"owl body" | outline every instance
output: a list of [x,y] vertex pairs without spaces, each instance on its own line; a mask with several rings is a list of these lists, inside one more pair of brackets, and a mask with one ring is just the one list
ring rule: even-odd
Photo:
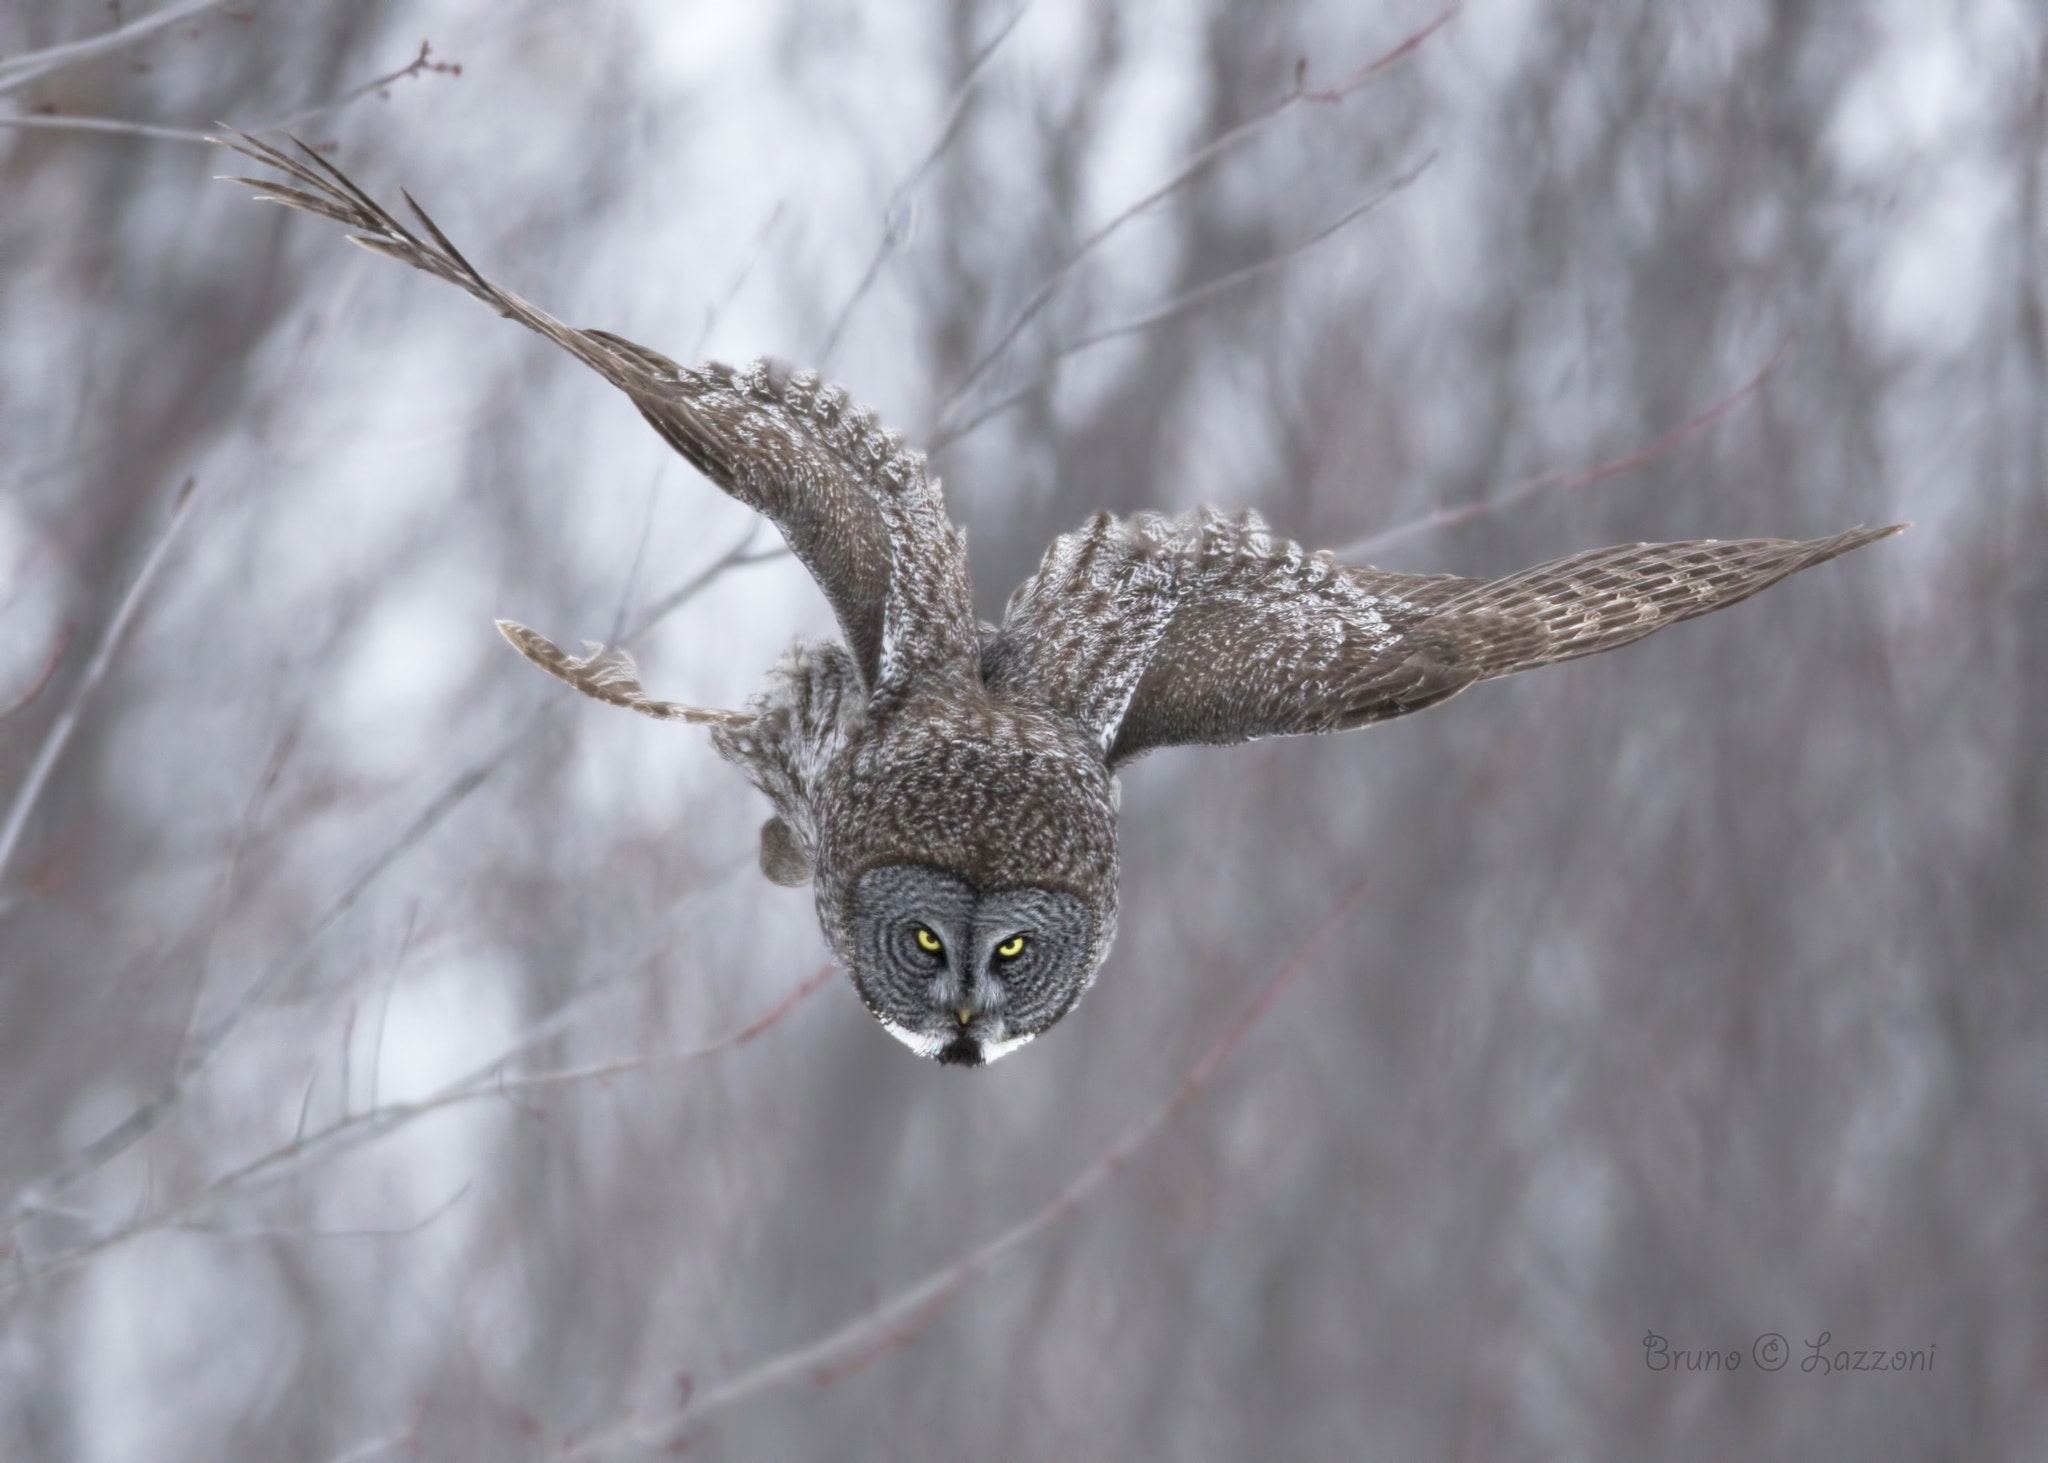
[[414,204],[424,236],[407,228],[314,151],[297,158],[243,136],[227,144],[288,175],[290,185],[244,178],[269,198],[349,224],[356,242],[438,276],[555,342],[618,387],[662,437],[718,487],[772,520],[831,603],[842,639],[796,647],[744,712],[706,710],[650,698],[625,657],[605,650],[574,658],[530,630],[501,620],[506,637],[535,663],[586,694],[657,717],[709,724],[716,751],[742,769],[774,807],[760,837],[762,871],[781,884],[813,883],[820,928],[872,1013],[913,1051],[952,1064],[979,1066],[1041,1034],[1072,1008],[1106,959],[1117,928],[1117,769],[1157,747],[1343,731],[1438,704],[1479,681],[1607,650],[1748,597],[1783,578],[1897,531],[1903,524],[1801,542],[1775,539],[1623,545],[1586,551],[1494,580],[1392,573],[1309,551],[1271,532],[1255,512],[1105,515],[1055,541],[994,628],[972,616],[964,544],[923,457],[832,384],[774,362],[687,367],[607,332],[571,328],[482,277]]
[[[740,722],[713,726],[713,747],[745,772],[776,809],[760,835],[762,872],[779,884],[812,882],[820,926],[869,1008],[893,1034],[924,1054],[976,1066],[1036,1035],[1015,1022],[1026,972],[1005,961],[1005,979],[990,978],[990,961],[931,961],[913,947],[905,969],[891,964],[887,947],[868,949],[880,921],[861,907],[861,890],[894,906],[920,881],[938,880],[977,909],[985,897],[1030,891],[1064,900],[1064,922],[1038,911],[1025,935],[1044,948],[1055,925],[1089,975],[1099,967],[1115,935],[1117,872],[1115,780],[1097,742],[1064,716],[989,692],[978,673],[950,677],[872,712],[845,646],[810,642],[794,649]],[[1055,1020],[1078,1000],[1086,978],[1031,996]],[[966,931],[943,941],[948,951],[976,943]],[[1004,924],[990,932],[1007,938],[1017,933]]]

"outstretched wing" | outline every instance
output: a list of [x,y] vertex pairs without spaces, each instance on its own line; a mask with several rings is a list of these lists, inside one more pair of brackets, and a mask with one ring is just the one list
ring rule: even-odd
[[1898,531],[1899,525],[1809,541],[1751,540],[1628,545],[1592,550],[1495,580],[1397,574],[1345,564],[1272,536],[1255,513],[1230,518],[1201,509],[1181,518],[1100,516],[1088,528],[1055,541],[1039,571],[1013,595],[1002,632],[983,651],[983,674],[993,689],[1041,699],[1093,729],[1113,766],[1160,746],[1346,730],[1434,705],[1480,680],[1612,649],[1674,623],[1732,604],[1798,571]]
[[435,275],[557,343],[623,391],[664,439],[719,487],[773,521],[829,599],[870,696],[890,696],[926,670],[971,665],[980,641],[970,602],[963,538],[945,517],[940,487],[920,454],[817,376],[762,360],[740,370],[716,362],[689,368],[605,331],[571,328],[481,276],[409,196],[405,196],[425,235],[413,233],[321,156],[300,144],[303,160],[240,133],[216,141],[289,176],[291,183],[238,177],[267,198],[339,221],[355,231],[352,241]]

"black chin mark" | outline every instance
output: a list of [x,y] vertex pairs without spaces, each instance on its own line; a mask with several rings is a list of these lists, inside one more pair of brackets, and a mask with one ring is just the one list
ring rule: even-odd
[[981,1043],[973,1037],[964,1034],[955,1038],[938,1052],[935,1059],[942,1064],[976,1068],[986,1063]]

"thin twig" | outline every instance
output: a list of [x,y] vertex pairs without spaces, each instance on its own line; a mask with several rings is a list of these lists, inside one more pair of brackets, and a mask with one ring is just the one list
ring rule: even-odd
[[1080,264],[1126,225],[1187,184],[1211,164],[1303,103],[1337,103],[1417,50],[1432,35],[1454,16],[1459,6],[1454,2],[1434,19],[1386,53],[1330,88],[1309,90],[1304,75],[1298,71],[1295,85],[1276,105],[1229,130],[1197,151],[1168,179],[1126,207],[1084,238],[1067,260],[1048,276],[997,338],[969,368],[945,398],[940,411],[941,424],[967,392],[1051,301]]
[[[138,1141],[156,1126],[175,1103],[185,1078],[183,1056],[170,1084],[86,1150],[61,1166],[57,1176],[65,1183],[72,1182]],[[316,315],[300,336],[274,390],[259,410],[259,422],[276,411],[278,402],[289,397],[309,369],[314,343],[320,339],[320,318]],[[0,1219],[0,1234],[12,1229],[17,1221],[12,1206]],[[20,1192],[29,1198],[48,1187],[35,1184]]]
[[29,707],[48,685],[71,640],[76,626],[67,623],[61,631],[40,672],[27,688],[8,706],[0,710],[0,723]]
[[429,73],[460,76],[463,68],[461,62],[432,61],[430,41],[423,39],[417,56],[401,68],[356,86],[332,102],[284,116],[247,130],[259,133],[288,130],[309,121],[332,114],[373,93],[379,93],[395,82]]
[[25,1205],[44,1193],[60,1192],[154,1132],[178,1105],[192,1081],[206,1069],[228,1038],[288,978],[302,968],[324,936],[350,912],[365,892],[486,781],[503,758],[521,741],[536,717],[558,698],[551,698],[490,756],[466,769],[435,797],[401,835],[365,865],[289,953],[269,967],[237,997],[207,1031],[186,1045],[168,1082],[106,1133],[89,1143],[23,1194],[0,1227],[10,1229]]
[[735,1033],[698,1047],[675,1049],[607,1062],[498,1079],[487,1093],[476,1091],[449,1095],[444,1105],[486,1095],[494,1096],[602,1080],[673,1063],[697,1060],[749,1042],[825,984],[837,969],[828,963],[803,982],[768,1011]]
[[[210,1048],[188,1070],[189,1046],[181,1056],[170,1082],[107,1133],[61,1164],[55,1173],[18,1191],[17,1198],[0,1217],[0,1236],[18,1227],[22,1204],[33,1201],[43,1194],[56,1192],[92,1171],[152,1132],[178,1101],[190,1076],[212,1056]],[[319,337],[317,316],[303,331],[267,405],[260,408],[266,418],[296,386],[309,366],[312,345]],[[189,511],[192,484],[189,479],[181,495],[180,512]],[[145,577],[168,544],[169,531],[145,568]],[[216,1027],[219,1038],[224,1040],[230,1028]],[[140,584],[129,592],[131,602],[136,597]]]
[[193,1222],[175,1222],[163,1224],[156,1227],[181,1233],[236,1239],[256,1238],[317,1240],[409,1237],[420,1233],[449,1212],[470,1193],[473,1183],[465,1182],[453,1195],[420,1218],[402,1226],[343,1229],[316,1229],[288,1226],[262,1226],[230,1228]]
[[[286,956],[274,963],[251,984],[201,1038],[187,1045],[170,1080],[114,1127],[63,1162],[55,1171],[28,1186],[0,1220],[0,1234],[16,1228],[25,1206],[68,1187],[155,1131],[177,1106],[191,1082],[208,1065],[222,1044],[284,981],[299,970],[324,938],[384,875],[483,785],[519,747],[526,745],[539,719],[569,704],[567,691],[548,695],[492,752],[470,765],[448,783],[399,836],[366,863]],[[724,569],[779,556],[771,551],[748,556],[743,543],[642,616],[626,637],[637,638],[713,582]]]
[[293,1132],[293,1141],[297,1142],[303,1138],[318,1075],[318,1067],[317,1062],[308,1077],[306,1085],[303,1091]]
[[189,518],[195,500],[195,480],[188,478],[178,491],[170,517],[101,636],[93,656],[44,739],[0,829],[0,889],[4,889],[6,869],[42,791],[77,727],[83,708],[104,677],[124,637],[177,536]]
[[[154,1213],[136,1217],[62,1253],[33,1264],[26,1263],[17,1244],[15,1273],[0,1283],[0,1290],[17,1289],[71,1269],[143,1234],[191,1226],[194,1217],[262,1181],[276,1182],[315,1158],[328,1158],[388,1135],[429,1114],[466,1103],[494,1099],[528,1089],[596,1080],[659,1064],[711,1056],[750,1043],[828,981],[835,967],[827,965],[789,992],[771,1008],[736,1031],[695,1048],[677,1050],[588,1068],[505,1079],[502,1068],[517,1056],[559,1032],[563,1011],[524,1034],[514,1046],[426,1097],[348,1114],[309,1135],[295,1129],[292,1140],[214,1179],[193,1194]],[[14,1221],[52,1214],[89,1221],[89,1215],[65,1210],[32,1196],[16,1202]]]
[[88,116],[74,116],[52,113],[29,113],[25,114],[0,115],[0,128],[95,133],[194,143],[208,143],[209,135],[201,131],[168,127],[119,119]]
[[120,51],[147,37],[222,4],[225,0],[180,0],[159,11],[123,25],[103,35],[49,47],[0,60],[0,96],[62,69]]
[[409,905],[406,925],[390,975],[386,978],[373,1040],[369,1084],[368,1107],[373,1110],[379,1105],[381,1058],[390,1008],[400,974],[409,958],[418,915],[418,900]]
[[706,309],[705,320],[690,358],[701,360],[711,336],[724,312],[730,306],[765,253],[768,242],[785,211],[785,201],[778,200],[757,232],[741,266],[723,294]]
[[1570,474],[1554,470],[1536,476],[1493,497],[1459,507],[1441,507],[1407,523],[1364,537],[1332,551],[1336,558],[1346,561],[1432,529],[1460,526],[1492,515],[1545,491],[1590,487],[1647,466],[1692,441],[1758,393],[1785,357],[1796,336],[1789,332],[1765,365],[1735,391],[1631,453]]
[[[214,137],[206,131],[165,126],[115,118],[37,112],[0,116],[0,128],[81,132],[213,145]],[[430,61],[430,44],[423,40],[419,55],[405,66],[351,89],[335,101],[286,115],[246,130],[259,133],[290,128],[337,112],[399,80],[427,73],[461,75],[461,63]]]
[[700,1393],[664,1417],[643,1422],[633,1420],[556,1454],[556,1463],[591,1458],[620,1447],[656,1447],[679,1442],[685,1429],[708,1416],[801,1381],[826,1386],[911,1341],[939,1315],[948,1300],[1010,1253],[1073,1214],[1092,1193],[1131,1162],[1166,1125],[1198,1095],[1272,1005],[1294,984],[1365,895],[1362,884],[1337,903],[1249,1004],[1193,1064],[1164,1101],[1131,1127],[1045,1205],[950,1265],[899,1292],[824,1337],[765,1360]]
[[1030,399],[1054,376],[1063,360],[1099,345],[1150,329],[1212,300],[1233,287],[1267,273],[1295,259],[1412,184],[1434,163],[1436,155],[1432,153],[1415,167],[1402,174],[1378,192],[1313,233],[1278,252],[1192,288],[1139,317],[1077,338],[1055,349],[1028,383],[955,427],[936,431],[926,447],[932,453],[970,434],[989,421]]
[[934,141],[912,171],[897,185],[883,209],[884,232],[856,287],[842,307],[814,358],[817,370],[825,371],[853,315],[871,290],[888,258],[907,236],[909,220],[907,206],[915,190],[955,142],[973,93],[990,61],[1029,11],[1032,0],[1022,0],[995,34],[971,60]]
[[409,1453],[413,1453],[416,1434],[415,1428],[409,1426],[406,1430],[374,1439],[351,1448],[331,1459],[329,1463],[366,1463],[370,1460],[402,1449]]
[[643,636],[662,620],[700,592],[719,576],[732,569],[786,557],[792,552],[786,546],[755,551],[751,547],[759,533],[761,520],[756,519],[741,540],[717,560],[645,610],[620,637],[622,643],[628,643]]
[[199,968],[187,999],[183,1029],[187,1038],[206,986],[210,981],[248,845],[256,825],[304,728],[303,714],[282,732],[238,823],[222,879]]
[[358,1445],[330,1459],[328,1463],[367,1463],[371,1459],[402,1448],[411,1456],[417,1456],[417,1440],[429,1399],[423,1395],[415,1405],[411,1419],[403,1430]]
[[635,540],[635,549],[614,611],[609,638],[610,643],[620,643],[624,634],[626,617],[637,594],[659,502],[662,478],[672,459],[664,453],[659,460],[650,481],[640,529]]

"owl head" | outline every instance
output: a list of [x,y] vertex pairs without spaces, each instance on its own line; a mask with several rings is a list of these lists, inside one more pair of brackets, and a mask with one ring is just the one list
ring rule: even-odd
[[1108,953],[1116,921],[1115,787],[1101,757],[1071,726],[1032,709],[984,703],[907,708],[892,726],[843,762],[820,833],[815,884],[821,923],[866,1005],[892,1035],[919,1054],[948,1064],[982,1066],[1033,1039],[1070,1011]]

